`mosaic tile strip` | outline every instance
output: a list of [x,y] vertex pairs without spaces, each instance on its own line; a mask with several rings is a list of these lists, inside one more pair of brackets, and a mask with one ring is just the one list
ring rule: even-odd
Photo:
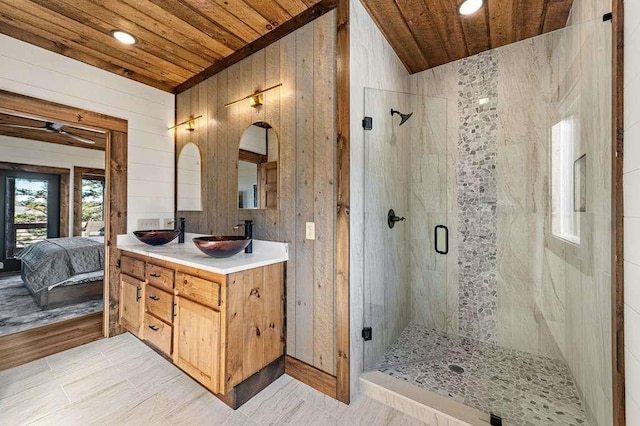
[[496,162],[498,138],[497,94],[498,76],[498,61],[494,52],[486,52],[461,61],[458,70],[458,133],[457,160],[458,254],[459,288],[458,305],[459,334],[472,338],[492,342],[496,342],[497,276],[496,254],[497,250],[497,179]]
[[416,324],[410,324],[378,364],[378,370],[428,390],[435,392],[482,411],[495,413],[513,424],[528,426],[549,426],[553,425],[578,426],[587,424],[586,416],[570,370],[562,361],[505,348],[461,336],[451,335]]

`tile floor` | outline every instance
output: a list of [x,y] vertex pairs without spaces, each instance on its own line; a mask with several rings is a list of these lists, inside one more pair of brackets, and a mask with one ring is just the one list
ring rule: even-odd
[[484,412],[492,412],[515,424],[530,426],[558,425],[575,426],[587,424],[586,417],[570,371],[562,361],[521,352],[426,328],[416,324],[410,324],[387,352],[377,366],[377,370],[448,397]]
[[236,411],[230,409],[202,387],[129,333],[109,339],[104,339],[8,370],[0,371],[0,424],[4,426],[29,424],[46,425],[162,425],[178,424],[199,425],[359,425],[422,425],[417,420],[367,397],[359,397],[348,406],[338,402],[285,375]]

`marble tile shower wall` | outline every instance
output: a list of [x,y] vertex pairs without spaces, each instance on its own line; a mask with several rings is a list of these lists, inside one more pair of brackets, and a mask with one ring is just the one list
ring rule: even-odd
[[[449,292],[447,287],[449,257],[435,253],[434,226],[447,224],[447,184],[448,180],[447,141],[447,100],[442,98],[414,96],[416,105],[413,110],[416,117],[402,127],[411,126],[408,130],[415,136],[409,140],[410,144],[406,148],[410,151],[408,175],[409,190],[408,194],[409,212],[407,216],[409,269],[410,294],[409,301],[411,322],[442,330],[448,330],[454,328],[457,318],[453,314],[458,311],[452,307],[458,300],[451,300],[449,296],[457,293]],[[444,247],[444,241],[439,241],[439,246]],[[453,253],[453,247],[450,243],[450,252]]]

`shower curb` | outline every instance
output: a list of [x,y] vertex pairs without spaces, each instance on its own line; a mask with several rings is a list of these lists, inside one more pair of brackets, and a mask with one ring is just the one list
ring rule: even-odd
[[[457,402],[433,392],[424,389],[377,371],[361,373],[360,380],[362,394],[367,396],[432,426],[443,424],[450,426],[489,426],[489,414],[480,411]],[[503,422],[503,425],[509,426],[509,423]]]

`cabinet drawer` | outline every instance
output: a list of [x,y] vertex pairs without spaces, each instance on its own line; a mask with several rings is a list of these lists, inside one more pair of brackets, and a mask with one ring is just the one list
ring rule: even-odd
[[121,272],[128,275],[135,277],[141,280],[145,280],[145,266],[144,262],[127,256],[121,256],[120,264]]
[[173,323],[173,294],[168,293],[153,286],[147,285],[146,289],[145,310],[168,323]]
[[167,355],[171,355],[172,333],[172,326],[168,325],[152,316],[147,313],[144,318],[144,326],[143,333],[144,339],[148,341]]
[[146,264],[146,278],[147,282],[158,287],[160,287],[170,291],[174,289],[174,271],[166,268],[151,264]]
[[213,307],[219,307],[221,303],[221,285],[220,283],[207,280],[186,274],[182,273],[178,273],[176,279],[176,289],[179,295],[183,296],[202,304]]

